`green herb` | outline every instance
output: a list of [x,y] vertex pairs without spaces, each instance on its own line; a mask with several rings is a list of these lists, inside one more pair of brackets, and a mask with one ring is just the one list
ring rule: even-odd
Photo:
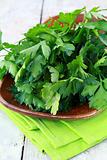
[[[22,104],[24,103],[29,106],[32,110],[36,111],[49,112],[55,115],[59,111],[67,111],[71,107],[77,104],[85,103],[89,103],[89,106],[98,109],[103,109],[107,108],[107,21],[105,17],[99,12],[103,11],[98,7],[95,7],[87,12],[86,7],[76,10],[70,13],[59,13],[59,17],[51,26],[52,20],[51,18],[46,24],[39,24],[30,29],[24,36],[24,39],[20,40],[18,44],[10,44],[6,42],[2,42],[2,34],[0,31],[0,50],[4,50],[8,52],[3,61],[2,61],[0,65],[0,80],[8,73],[13,77],[15,83],[13,87],[12,86],[12,91],[16,99]],[[80,14],[84,14],[83,22],[77,23],[76,24],[76,20]]]

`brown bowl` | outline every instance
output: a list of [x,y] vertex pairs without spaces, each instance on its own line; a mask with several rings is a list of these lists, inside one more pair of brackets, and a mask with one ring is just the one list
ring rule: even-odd
[[[19,102],[17,102],[9,89],[10,87],[14,82],[10,75],[6,75],[0,85],[0,102],[8,108],[17,112],[27,115],[35,117],[51,119],[75,119],[88,118],[97,114],[98,113],[100,112],[95,109],[89,108],[89,105],[87,104],[77,106],[73,107],[67,112],[60,112],[56,114],[58,115],[53,115],[49,113],[39,112],[32,111],[28,106],[19,104]],[[58,16],[53,16],[55,17],[50,18],[46,21],[43,23],[46,23],[51,20],[51,24],[50,22],[49,27],[53,25],[54,23],[58,18]],[[84,17],[82,14],[78,16],[76,20],[76,23],[82,22]],[[62,26],[63,28],[63,25],[64,24],[60,23]]]
[[13,95],[10,90],[10,87],[14,82],[10,75],[8,73],[0,83],[0,102],[8,108],[14,111],[27,115],[35,117],[43,118],[54,119],[75,119],[88,118],[97,114],[100,111],[98,111],[94,109],[89,108],[88,104],[80,105],[81,106],[76,106],[72,108],[70,108],[72,109],[68,111],[70,112],[60,112],[56,114],[58,115],[53,115],[49,113],[39,112],[32,111],[28,106],[19,104],[20,103],[16,101]]

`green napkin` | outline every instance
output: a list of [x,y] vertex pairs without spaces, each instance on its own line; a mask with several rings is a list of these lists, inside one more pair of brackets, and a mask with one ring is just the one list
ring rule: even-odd
[[107,110],[94,117],[89,119],[77,120],[76,121],[72,120],[65,120],[67,121],[59,120],[54,120],[56,121],[51,120],[35,118],[31,118],[31,117],[19,114],[8,109],[4,106],[0,104],[0,109],[4,111],[10,118],[26,136],[26,137],[30,139],[30,141],[42,151],[44,151],[50,156],[52,160],[66,160],[78,154],[91,147],[95,145],[101,141],[107,138]]

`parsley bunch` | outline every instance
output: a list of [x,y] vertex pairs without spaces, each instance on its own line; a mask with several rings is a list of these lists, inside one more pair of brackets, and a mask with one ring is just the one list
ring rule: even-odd
[[[17,44],[10,44],[6,42],[2,43],[0,39],[0,51],[4,50],[8,52],[4,59],[0,65],[0,79],[4,79],[3,78],[5,74],[10,73],[14,80],[14,84],[12,87],[12,91],[16,99],[22,104],[24,103],[30,107],[34,111],[50,112],[55,115],[59,111],[65,111],[69,110],[69,108],[78,104],[89,103],[89,106],[98,109],[103,109],[107,108],[107,45],[107,21],[105,17],[99,12],[103,11],[98,7],[95,7],[87,12],[86,7],[76,10],[70,13],[60,13],[58,16],[60,17],[52,24],[52,18],[45,24],[39,24],[30,29],[24,36],[24,39],[20,40]],[[76,24],[76,19],[81,13],[84,14],[84,18],[82,22]],[[2,35],[0,32],[0,37]]]

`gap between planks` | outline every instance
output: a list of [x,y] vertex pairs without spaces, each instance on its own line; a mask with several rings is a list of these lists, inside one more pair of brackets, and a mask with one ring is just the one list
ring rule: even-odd
[[23,142],[21,155],[21,160],[23,160],[24,152],[25,143],[26,137],[24,135]]

